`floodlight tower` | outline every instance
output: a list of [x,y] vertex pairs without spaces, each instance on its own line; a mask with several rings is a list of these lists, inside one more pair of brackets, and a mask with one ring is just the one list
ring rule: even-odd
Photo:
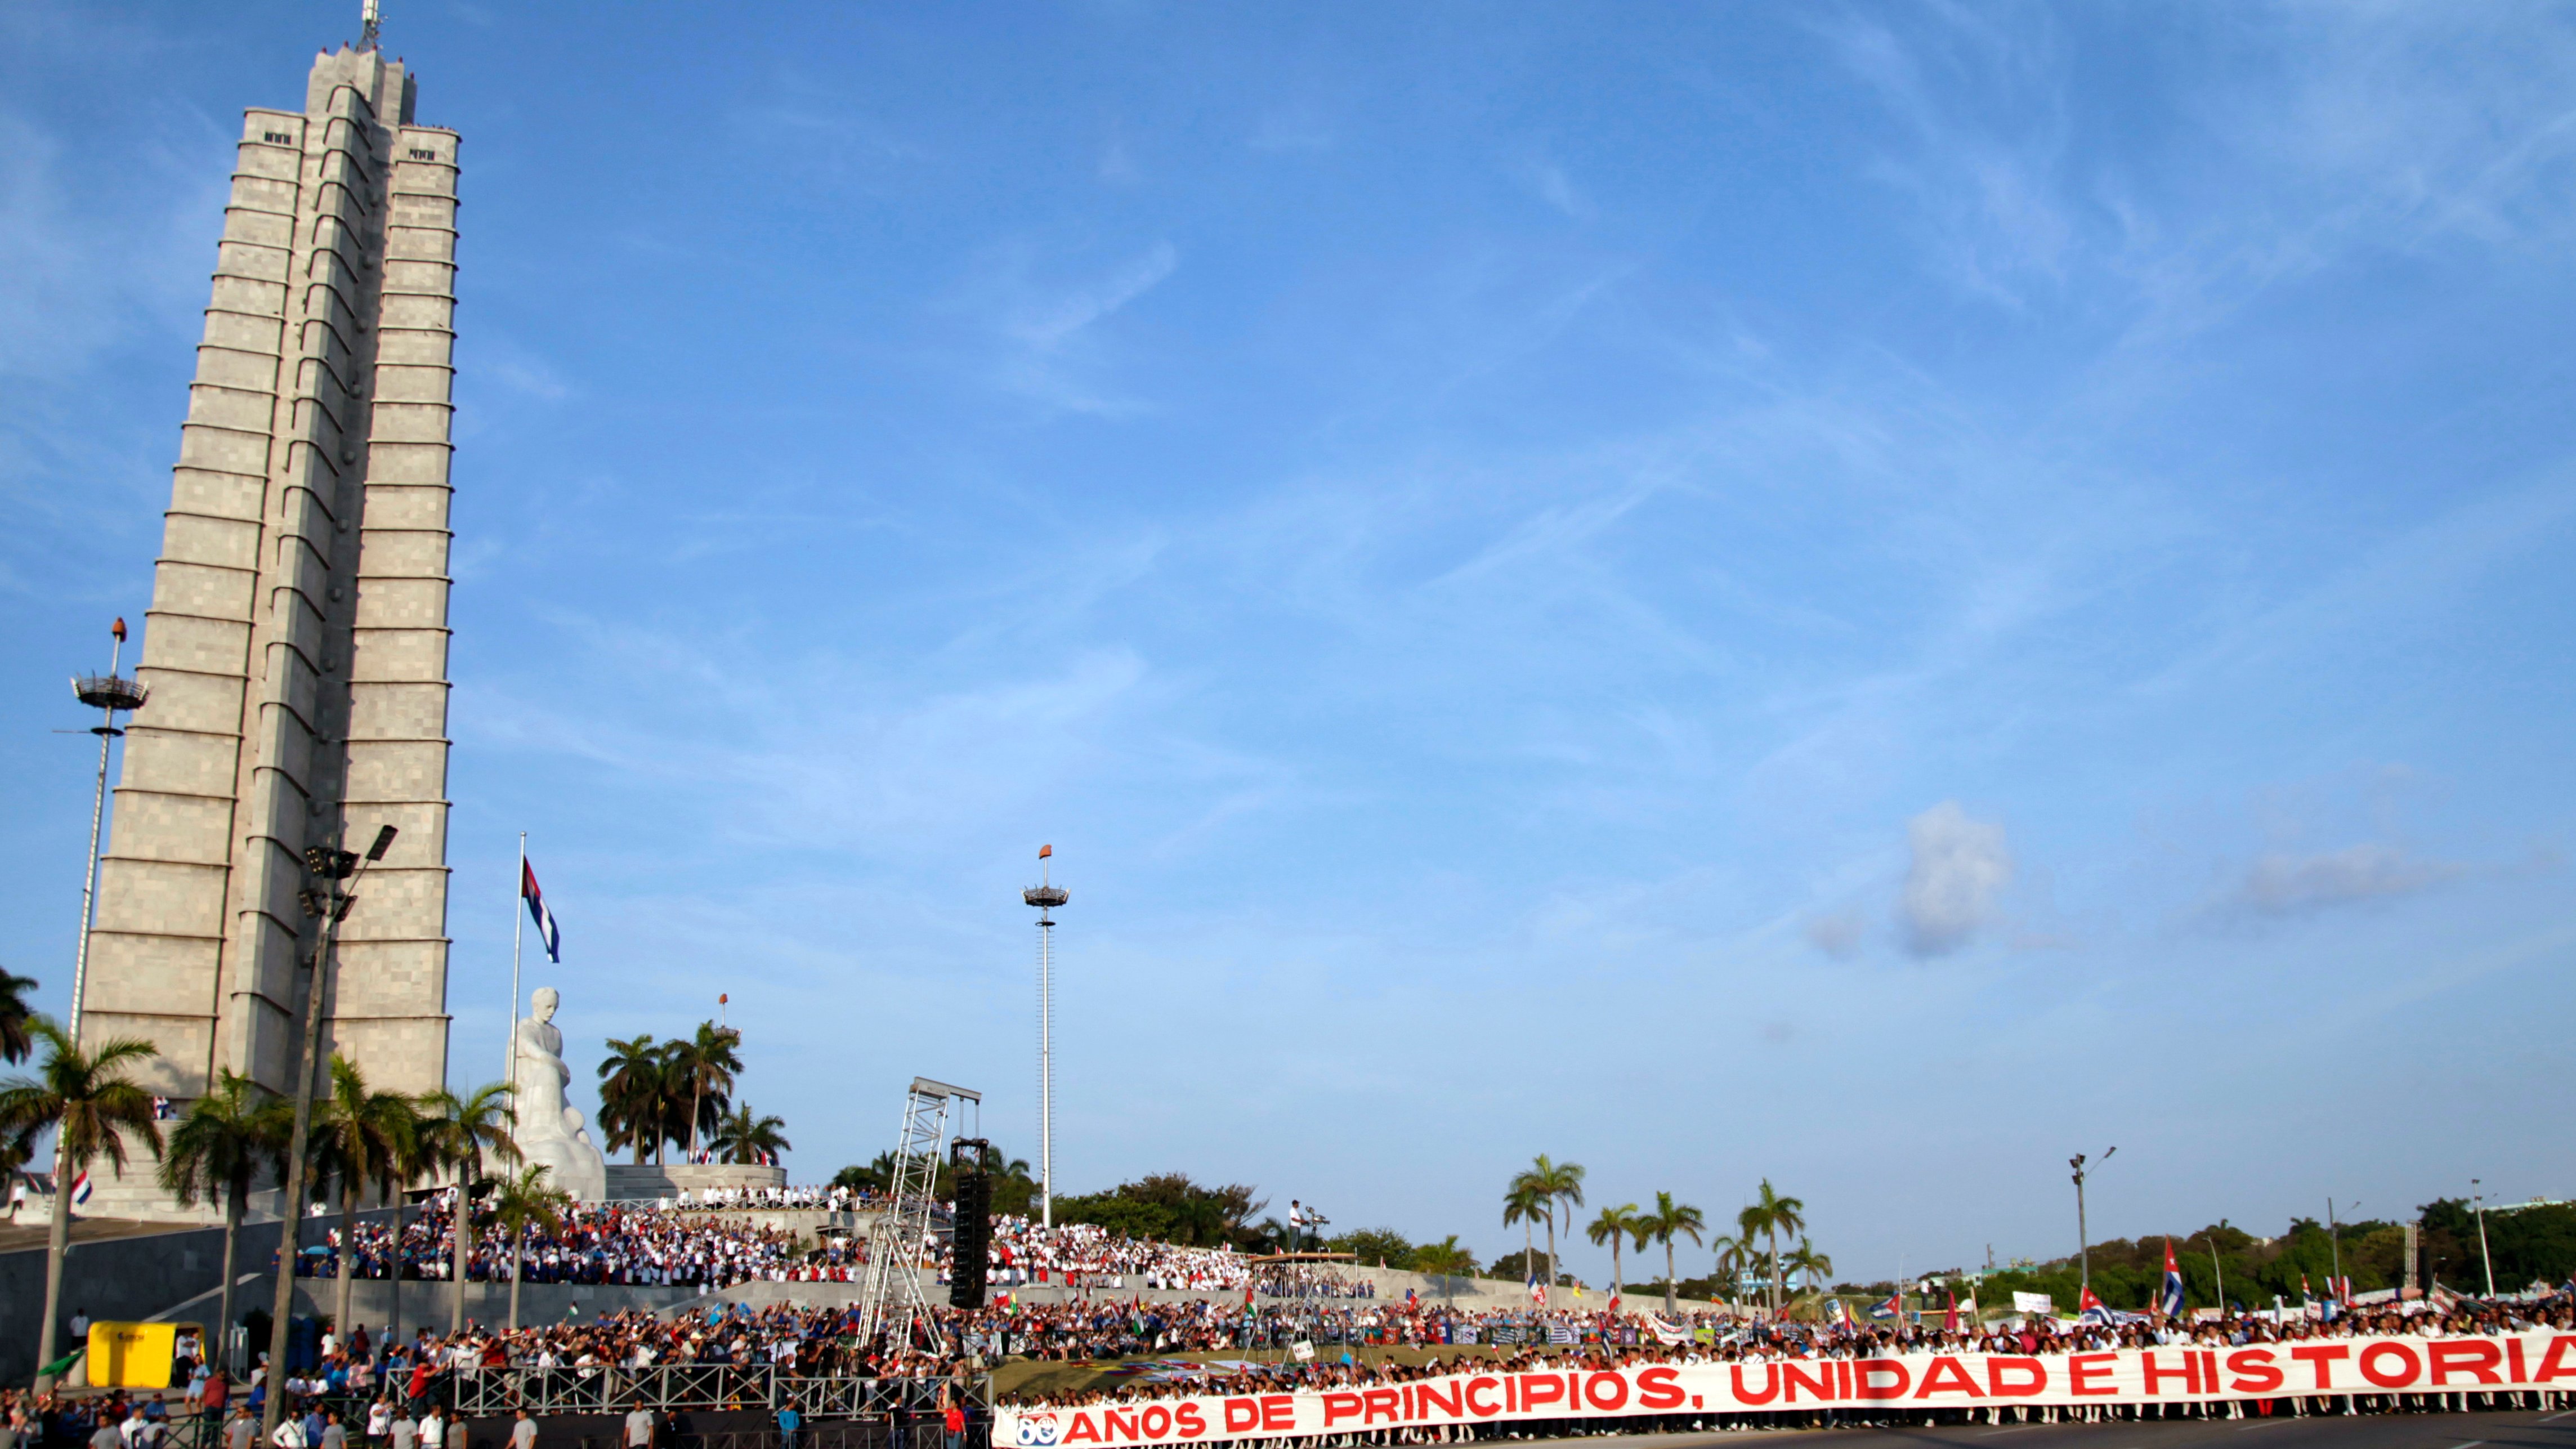
[[1041,846],[1042,885],[1024,890],[1023,901],[1038,910],[1038,1027],[1039,1031],[1038,1092],[1042,1225],[1052,1229],[1052,921],[1050,911],[1067,903],[1069,893],[1048,883],[1046,861],[1052,856],[1052,845]]
[[149,689],[135,681],[120,676],[121,650],[128,637],[126,622],[119,616],[112,626],[111,668],[106,676],[77,676],[71,680],[76,696],[83,704],[103,711],[103,723],[88,731],[100,737],[101,749],[83,891],[83,921],[77,943],[69,1015],[69,1034],[76,1043],[80,1034],[87,958],[94,919],[100,838],[113,741],[125,732],[117,726],[117,715],[138,710],[146,701]]

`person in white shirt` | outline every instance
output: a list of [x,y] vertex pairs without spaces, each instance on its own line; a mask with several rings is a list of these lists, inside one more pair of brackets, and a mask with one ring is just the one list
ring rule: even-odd
[[307,1439],[301,1418],[293,1413],[282,1415],[278,1428],[272,1436],[272,1443],[276,1449],[308,1449]]

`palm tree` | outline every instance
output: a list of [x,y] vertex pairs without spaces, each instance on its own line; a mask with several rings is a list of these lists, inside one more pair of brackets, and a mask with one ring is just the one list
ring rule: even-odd
[[1473,1274],[1476,1264],[1473,1253],[1460,1244],[1456,1234],[1451,1234],[1438,1243],[1420,1245],[1414,1251],[1415,1270],[1440,1277],[1443,1281],[1444,1295],[1454,1301],[1455,1279]]
[[1556,1247],[1556,1231],[1559,1212],[1563,1210],[1569,1229],[1572,1223],[1571,1207],[1580,1207],[1584,1201],[1582,1187],[1585,1169],[1574,1163],[1554,1164],[1546,1154],[1541,1154],[1515,1180],[1515,1186],[1525,1185],[1538,1193],[1544,1207],[1549,1247],[1547,1285],[1550,1302],[1559,1274]]
[[1624,1289],[1623,1252],[1625,1241],[1631,1236],[1637,1221],[1637,1205],[1632,1203],[1601,1209],[1586,1229],[1587,1235],[1596,1246],[1608,1242],[1614,1257],[1611,1293],[1614,1299],[1620,1297]]
[[414,1098],[401,1093],[370,1089],[357,1065],[336,1051],[329,1060],[327,1090],[315,1103],[308,1139],[312,1177],[317,1187],[327,1180],[337,1187],[341,1221],[335,1322],[347,1330],[356,1266],[355,1220],[359,1202],[371,1186],[381,1198],[393,1198],[402,1184],[402,1171],[416,1155],[419,1120]]
[[606,1043],[611,1053],[598,1067],[600,1103],[599,1119],[608,1152],[633,1149],[637,1166],[645,1163],[649,1152],[658,1162],[665,1137],[663,1127],[672,1115],[665,1044],[657,1044],[650,1032],[626,1041],[611,1039]]
[[421,1100],[425,1116],[423,1148],[426,1161],[457,1172],[453,1220],[451,1334],[462,1332],[464,1318],[464,1297],[472,1240],[472,1190],[484,1177],[487,1157],[506,1166],[517,1164],[522,1156],[512,1134],[517,1122],[507,1083],[491,1083],[462,1099],[443,1089],[428,1094]]
[[0,1059],[12,1063],[22,1062],[32,1053],[35,1040],[29,1027],[34,1014],[26,998],[40,983],[35,979],[16,976],[0,968]]
[[[680,1130],[670,1134],[676,1141],[684,1134],[692,1161],[699,1151],[701,1133],[716,1126],[729,1102],[736,1075],[745,1069],[735,1050],[741,1033],[703,1021],[692,1040],[666,1044],[672,1086],[686,1089],[690,1112]],[[679,1093],[675,1089],[671,1105],[676,1109]]]
[[251,1183],[262,1166],[274,1167],[283,1152],[290,1123],[286,1099],[263,1091],[251,1080],[223,1067],[213,1090],[198,1098],[168,1139],[158,1173],[159,1184],[185,1206],[220,1197],[225,1212],[219,1311],[219,1336],[231,1328],[237,1237]]
[[55,1362],[62,1272],[66,1252],[73,1179],[103,1156],[120,1178],[128,1158],[124,1134],[130,1131],[148,1143],[156,1159],[162,1148],[150,1094],[127,1078],[127,1072],[158,1054],[151,1042],[130,1038],[111,1039],[84,1053],[52,1019],[32,1014],[25,1023],[29,1036],[49,1049],[36,1077],[14,1077],[0,1084],[0,1129],[24,1152],[46,1126],[56,1129],[58,1163],[49,1235],[43,1315],[38,1344],[38,1391],[49,1390],[52,1380],[41,1371]]
[[1676,1203],[1671,1192],[1657,1191],[1655,1209],[1640,1219],[1646,1229],[1645,1240],[1660,1242],[1667,1252],[1667,1272],[1665,1280],[1665,1313],[1671,1316],[1676,1310],[1674,1244],[1676,1237],[1687,1237],[1696,1244],[1700,1242],[1705,1223],[1701,1210],[1694,1206]]
[[1545,1195],[1528,1181],[1529,1174],[1523,1173],[1515,1177],[1508,1186],[1504,1201],[1505,1209],[1503,1222],[1506,1227],[1516,1222],[1524,1226],[1525,1247],[1522,1262],[1525,1276],[1534,1277],[1535,1250],[1532,1225],[1544,1214],[1552,1211],[1552,1203]]
[[1811,1242],[1802,1236],[1796,1250],[1785,1260],[1788,1271],[1803,1276],[1807,1291],[1814,1292],[1819,1278],[1830,1280],[1835,1268],[1829,1256],[1815,1251]]
[[527,1230],[532,1226],[542,1226],[555,1235],[563,1232],[562,1215],[573,1207],[570,1194],[545,1182],[550,1169],[542,1163],[524,1166],[515,1177],[502,1178],[494,1195],[494,1213],[511,1250],[510,1273],[509,1329],[514,1332],[518,1326],[522,1270],[525,1259]]
[[1740,1291],[1742,1277],[1747,1267],[1758,1260],[1758,1249],[1748,1237],[1719,1234],[1709,1239],[1706,1245],[1715,1253],[1714,1272],[1718,1280],[1725,1285],[1726,1297],[1731,1303]]
[[1796,1198],[1779,1195],[1766,1177],[1760,1183],[1758,1201],[1739,1214],[1739,1222],[1746,1238],[1759,1234],[1765,1238],[1771,1267],[1772,1306],[1776,1312],[1779,1307],[1783,1281],[1778,1241],[1783,1234],[1796,1235],[1804,1230],[1803,1202]]
[[784,1121],[776,1116],[758,1116],[749,1104],[745,1103],[718,1123],[712,1146],[734,1164],[755,1165],[792,1148],[792,1144],[783,1134]]

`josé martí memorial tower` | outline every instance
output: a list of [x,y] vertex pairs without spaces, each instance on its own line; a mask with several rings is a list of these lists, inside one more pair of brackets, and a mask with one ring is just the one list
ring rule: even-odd
[[[368,38],[315,59],[301,110],[247,110],[180,445],[139,674],[151,697],[130,727],[83,992],[81,1037],[142,1036],[160,1050],[147,1075],[153,1090],[185,1103],[227,1067],[279,1093],[292,1090],[318,927],[302,906],[308,846],[364,848],[384,823],[401,832],[342,926],[321,1051],[347,1053],[375,1087],[418,1093],[444,1084],[449,1021],[445,1011],[450,431],[459,136],[415,122],[416,81]],[[93,1214],[145,1214],[160,1204],[146,1165],[117,1182],[101,1169]]]

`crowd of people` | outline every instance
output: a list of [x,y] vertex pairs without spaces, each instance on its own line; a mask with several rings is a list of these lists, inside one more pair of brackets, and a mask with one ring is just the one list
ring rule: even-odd
[[[1023,1216],[1003,1215],[992,1219],[987,1275],[990,1284],[1006,1288],[1036,1283],[1115,1289],[1139,1288],[1212,1293],[1239,1292],[1252,1283],[1253,1270],[1246,1256],[1230,1251],[1124,1238],[1094,1224],[1060,1224],[1049,1227]],[[948,1281],[954,1266],[953,1245],[943,1245],[936,1265],[941,1283]]]
[[[517,1238],[488,1218],[478,1222],[465,1266],[469,1280],[507,1280],[515,1247],[525,1282],[683,1286],[719,1289],[747,1281],[840,1274],[864,1259],[863,1249],[844,1245],[807,1250],[793,1231],[743,1217],[613,1206],[577,1207],[561,1216],[560,1232],[536,1223]],[[392,1224],[361,1223],[355,1232],[353,1277],[401,1278],[445,1282],[453,1278],[453,1213],[444,1201],[435,1202],[404,1222],[398,1246]],[[336,1277],[341,1256],[340,1232],[333,1227],[319,1251],[307,1250],[296,1265],[300,1276]]]
[[[1976,1352],[2028,1356],[2167,1346],[2226,1347],[2398,1334],[2468,1336],[2539,1330],[2576,1331],[2576,1292],[2532,1303],[2460,1304],[2443,1313],[2418,1304],[2336,1313],[2236,1313],[2191,1320],[2015,1318],[1979,1325],[1913,1327],[1799,1324],[1710,1314],[1648,1320],[1629,1315],[1497,1311],[1461,1313],[1422,1303],[1352,1313],[1343,1325],[1360,1343],[1433,1348],[1429,1364],[1343,1350],[1269,1362],[1162,1363],[1154,1374],[1075,1390],[1004,1399],[1028,1407],[1066,1409],[1187,1394],[1243,1394],[1393,1385],[1455,1371],[1454,1359],[1472,1354],[1478,1371],[1507,1373],[1566,1367],[1569,1356],[1595,1368]],[[1517,1436],[1548,1437],[1571,1432],[1643,1433],[1737,1427],[1737,1420],[1776,1422],[1780,1414],[1695,1413],[1556,1425],[1519,1423],[1501,1427]],[[2284,1395],[2294,1413],[2467,1406],[2464,1394],[2360,1395]],[[1220,1348],[1226,1313],[1204,1317],[1193,1335],[1186,1311],[1165,1321],[1181,1331],[1153,1333],[1151,1319],[1130,1326],[1129,1353],[1158,1352],[1157,1344]],[[2561,1407],[2571,1392],[2527,1390],[2486,1395],[2498,1407]],[[1450,1365],[1439,1363],[1438,1345],[1517,1344],[1497,1351],[1461,1347]],[[1069,1340],[1096,1353],[1103,1345],[1097,1322]],[[1409,1433],[1445,1441],[1459,1430],[1429,1429]],[[2241,1408],[2222,1404],[2198,1412],[2243,1413]],[[1482,1438],[1497,1427],[1477,1426]]]

